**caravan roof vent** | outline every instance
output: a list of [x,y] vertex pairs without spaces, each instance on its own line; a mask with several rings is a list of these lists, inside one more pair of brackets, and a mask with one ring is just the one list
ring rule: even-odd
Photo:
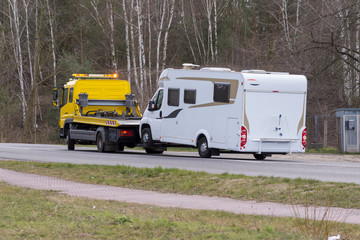
[[221,72],[229,72],[233,71],[229,68],[212,67],[207,67],[205,68],[201,68],[200,71],[206,71]]
[[240,72],[245,73],[252,73],[260,74],[264,74],[268,73],[264,70],[252,69],[254,70],[244,70]]
[[196,67],[200,67],[200,65],[196,65],[191,63],[184,63],[182,64],[183,68],[184,69],[189,70],[195,68]]
[[280,75],[288,75],[291,73],[287,72],[267,72],[267,74],[271,74]]

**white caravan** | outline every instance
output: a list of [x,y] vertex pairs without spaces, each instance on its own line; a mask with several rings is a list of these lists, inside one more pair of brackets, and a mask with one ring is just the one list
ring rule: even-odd
[[178,145],[197,147],[200,157],[209,157],[219,154],[221,150],[229,150],[224,152],[252,153],[256,159],[262,160],[273,154],[284,154],[305,151],[306,137],[306,128],[305,124],[306,114],[307,79],[302,75],[292,75],[287,73],[269,72],[261,70],[246,70],[238,73],[226,68],[203,68],[199,70],[175,69],[167,69],[162,72],[159,81],[159,88],[150,102],[144,114],[140,124],[140,133],[143,146],[148,153],[161,153],[169,146]]

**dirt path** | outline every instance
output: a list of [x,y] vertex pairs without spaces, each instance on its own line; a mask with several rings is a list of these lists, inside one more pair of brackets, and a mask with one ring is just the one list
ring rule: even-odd
[[264,215],[280,217],[304,217],[315,212],[316,216],[310,216],[311,219],[320,219],[327,213],[326,219],[334,221],[352,223],[360,225],[360,209],[351,209],[333,208],[327,209],[323,207],[317,207],[316,209],[295,205],[297,206],[265,202],[267,203],[258,203],[254,201],[244,201],[227,198],[192,195],[169,194],[149,191],[107,186],[78,183],[51,177],[17,172],[0,168],[0,180],[12,185],[34,189],[45,190],[52,190],[72,196],[89,198],[103,200],[111,200],[123,202],[145,204],[167,207],[209,210],[216,210],[225,211],[237,214],[243,214]]

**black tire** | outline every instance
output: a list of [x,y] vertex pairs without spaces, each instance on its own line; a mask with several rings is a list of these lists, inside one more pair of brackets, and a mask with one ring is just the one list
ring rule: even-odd
[[264,160],[267,156],[264,154],[253,154],[254,158],[258,160]]
[[206,137],[201,137],[198,141],[198,152],[201,158],[211,158],[211,150],[208,146],[208,143]]
[[66,138],[67,146],[68,150],[74,150],[75,148],[75,140],[73,139],[71,139],[70,132],[69,128],[67,131]]
[[105,144],[103,140],[103,138],[101,133],[102,132],[98,133],[96,140],[97,148],[98,152],[105,152]]
[[124,145],[123,144],[119,144],[117,150],[118,151],[122,152],[123,150],[124,152]]
[[150,149],[153,145],[153,144],[152,136],[150,128],[144,128],[142,131],[142,135],[141,140],[143,145],[145,149],[146,151],[146,149]]
[[165,151],[163,150],[159,150],[151,148],[145,148],[146,153],[151,154],[161,154]]
[[164,152],[164,148],[162,147],[154,147],[153,142],[151,131],[151,129],[149,128],[144,128],[142,131],[142,135],[141,140],[144,148],[146,152],[146,153],[151,154],[161,154]]

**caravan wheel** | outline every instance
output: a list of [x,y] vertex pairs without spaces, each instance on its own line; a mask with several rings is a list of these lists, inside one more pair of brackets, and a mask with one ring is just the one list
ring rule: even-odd
[[260,160],[264,160],[265,159],[267,155],[263,154],[253,154],[255,158],[255,159]]
[[198,141],[198,152],[201,158],[210,158],[211,156],[211,150],[208,146],[208,143],[206,138],[205,137],[201,137]]

